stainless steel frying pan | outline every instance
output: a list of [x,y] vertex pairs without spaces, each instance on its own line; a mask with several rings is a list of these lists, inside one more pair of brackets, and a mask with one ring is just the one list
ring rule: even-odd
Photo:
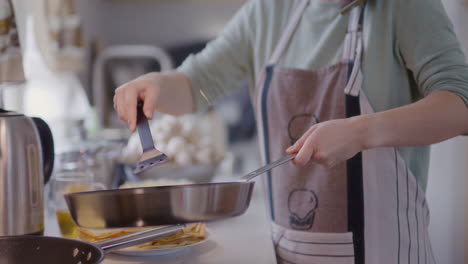
[[185,225],[174,225],[176,226],[162,227],[148,230],[94,243],[93,244],[82,241],[70,239],[54,237],[34,236],[12,236],[0,237],[0,263],[17,264],[31,264],[35,263],[42,264],[75,264],[79,263],[84,264],[94,264],[99,263],[103,260],[106,253],[119,249],[151,241],[156,239],[174,234],[183,229]]
[[163,225],[169,225],[194,222],[207,222],[240,215],[247,210],[251,199],[254,186],[253,178],[275,167],[294,159],[295,155],[291,155],[282,158],[250,173],[242,177],[240,181],[234,182],[199,184],[124,189],[74,193],[66,194],[65,198],[73,220],[81,227],[94,228],[137,227]]

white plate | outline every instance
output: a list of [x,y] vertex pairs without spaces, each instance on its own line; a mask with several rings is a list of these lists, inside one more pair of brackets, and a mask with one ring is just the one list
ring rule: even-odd
[[202,244],[208,240],[210,234],[209,233],[207,229],[206,231],[206,235],[205,239],[199,242],[192,244],[178,247],[162,249],[146,249],[126,248],[114,251],[112,253],[120,255],[129,256],[136,256],[140,257],[145,256],[154,256],[171,254],[177,252],[191,248],[195,247]]

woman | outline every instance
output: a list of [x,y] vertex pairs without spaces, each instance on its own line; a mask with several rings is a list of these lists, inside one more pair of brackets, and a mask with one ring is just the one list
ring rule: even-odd
[[286,153],[297,154],[294,164],[286,164],[272,171],[268,177],[268,184],[273,234],[278,263],[368,263],[372,264],[419,263],[435,263],[428,237],[429,213],[424,196],[427,180],[429,145],[468,132],[468,69],[449,20],[439,0],[418,0],[372,1],[359,5],[362,1],[292,0],[253,0],[245,4],[217,39],[211,42],[201,53],[189,57],[177,71],[146,74],[118,88],[114,97],[115,109],[134,131],[136,126],[136,104],[138,99],[144,100],[144,113],[150,120],[154,110],[177,115],[198,111],[220,97],[247,77],[250,81],[252,99],[257,111],[258,126],[265,162],[273,161]]

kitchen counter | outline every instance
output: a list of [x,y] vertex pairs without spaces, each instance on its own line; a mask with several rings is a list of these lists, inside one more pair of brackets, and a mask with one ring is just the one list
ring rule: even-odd
[[[270,236],[270,228],[263,189],[263,185],[261,179],[257,181],[250,207],[244,215],[238,217],[206,224],[210,234],[209,240],[204,243],[187,250],[179,251],[172,254],[149,257],[132,257],[122,256],[110,253],[106,257],[102,264],[118,264],[133,263],[144,264],[148,263],[175,264],[189,263],[192,264],[237,264],[241,263],[250,264],[272,264],[276,263],[273,246]],[[46,219],[46,227],[45,234],[51,236],[59,236],[59,229],[54,215],[48,214]]]

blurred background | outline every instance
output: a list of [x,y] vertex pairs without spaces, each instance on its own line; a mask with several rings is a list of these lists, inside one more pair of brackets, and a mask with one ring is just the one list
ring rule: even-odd
[[[221,31],[225,24],[245,1],[241,0],[89,0],[14,0],[23,52],[23,58],[27,82],[20,85],[8,85],[3,88],[5,109],[22,112],[28,115],[41,117],[51,125],[60,166],[66,167],[71,164],[82,162],[84,152],[89,156],[104,154],[103,160],[109,160],[112,155],[111,151],[104,151],[109,146],[114,150],[118,143],[131,136],[124,123],[119,121],[112,108],[113,90],[120,85],[145,72],[174,69],[190,54],[200,50]],[[468,263],[468,198],[466,190],[468,186],[468,138],[459,137],[433,146],[432,151],[430,173],[427,194],[432,215],[430,229],[435,256],[439,263]],[[246,85],[237,92],[229,96],[213,109],[215,123],[219,121],[222,125],[218,127],[225,137],[220,139],[228,150],[232,168],[254,168],[258,162],[258,155],[253,117]],[[442,0],[453,23],[464,50],[468,55],[468,3],[464,0]],[[243,153],[249,153],[249,159],[242,159]],[[49,39],[51,31],[54,37]]]

